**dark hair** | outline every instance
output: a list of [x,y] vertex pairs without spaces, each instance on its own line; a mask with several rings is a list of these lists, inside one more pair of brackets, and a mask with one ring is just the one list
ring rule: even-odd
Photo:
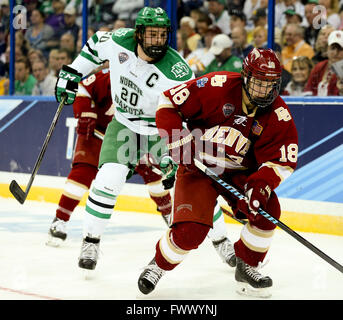
[[30,73],[32,72],[31,65],[29,61],[26,57],[22,57],[18,59],[15,62],[15,64],[22,63],[24,64],[26,69],[28,69]]
[[40,10],[36,8],[37,9],[31,10],[33,11],[31,12],[36,11],[39,13],[43,20],[45,20],[46,16],[45,16],[44,12],[43,12]]
[[62,53],[66,53],[68,57],[72,60],[73,60],[73,55],[71,51],[65,48],[61,48],[57,50],[59,51],[57,52]]

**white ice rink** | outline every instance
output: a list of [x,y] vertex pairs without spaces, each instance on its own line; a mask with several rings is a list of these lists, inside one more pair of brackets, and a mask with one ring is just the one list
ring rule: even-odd
[[[68,238],[61,248],[46,247],[47,232],[55,213],[56,204],[27,200],[22,206],[15,199],[0,198],[0,300],[48,300],[52,299],[73,300],[115,300],[120,299],[131,300],[142,299],[165,300],[175,299],[208,300],[226,300],[249,299],[235,293],[234,270],[222,263],[208,238],[198,250],[191,252],[183,263],[163,277],[154,291],[148,297],[140,293],[137,286],[137,281],[142,269],[153,257],[155,245],[165,229],[165,224],[159,215],[117,211],[112,216],[101,243],[101,253],[96,270],[91,279],[86,280],[77,265],[81,245],[83,208],[78,206],[68,225]],[[260,271],[272,278],[274,282],[271,299],[298,300],[306,299],[337,300],[343,299],[343,274],[330,265],[283,231],[277,230],[268,256],[271,261]],[[301,233],[301,235],[339,263],[343,264],[343,237],[319,234]],[[230,240],[234,241],[238,239],[241,225],[227,223]]]

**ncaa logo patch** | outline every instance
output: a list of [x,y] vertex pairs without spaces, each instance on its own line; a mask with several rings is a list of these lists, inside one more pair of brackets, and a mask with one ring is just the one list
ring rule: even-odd
[[229,103],[227,103],[223,105],[222,110],[225,117],[229,117],[234,111],[235,110],[235,106]]
[[121,64],[127,61],[129,58],[128,54],[124,52],[120,52],[118,56],[120,64]]
[[204,78],[198,79],[196,82],[198,88],[205,87],[205,85],[208,81],[208,78],[206,77]]

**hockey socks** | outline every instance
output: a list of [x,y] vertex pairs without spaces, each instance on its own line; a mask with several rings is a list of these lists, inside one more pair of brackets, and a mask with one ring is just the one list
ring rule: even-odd
[[73,212],[75,208],[79,203],[84,195],[88,190],[97,172],[97,168],[86,164],[76,164],[72,169],[68,176],[65,186],[64,190],[59,201],[58,207],[56,211],[56,217],[60,219],[65,221],[69,221],[70,217]]

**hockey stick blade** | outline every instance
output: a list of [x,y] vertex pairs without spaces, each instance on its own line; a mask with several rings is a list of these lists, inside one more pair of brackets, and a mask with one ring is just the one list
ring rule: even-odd
[[35,164],[28,183],[26,187],[25,192],[23,191],[15,180],[12,181],[9,188],[13,196],[22,204],[24,203],[26,199],[39,168],[51,137],[63,108],[65,102],[67,98],[67,95],[64,95],[58,107],[45,139]]
[[[343,274],[343,266],[330,257],[296,232],[289,227],[260,208],[259,207],[258,213],[271,222],[287,233],[302,244],[320,257],[325,261],[338,270]],[[194,158],[195,166],[209,177],[215,181],[225,189],[235,196],[240,199],[244,198],[244,195],[240,193],[237,189],[225,181],[220,178],[215,172],[198,160]]]
[[12,180],[9,187],[10,191],[15,198],[16,198],[18,202],[22,204],[25,202],[27,195],[21,188],[18,183],[14,180]]

